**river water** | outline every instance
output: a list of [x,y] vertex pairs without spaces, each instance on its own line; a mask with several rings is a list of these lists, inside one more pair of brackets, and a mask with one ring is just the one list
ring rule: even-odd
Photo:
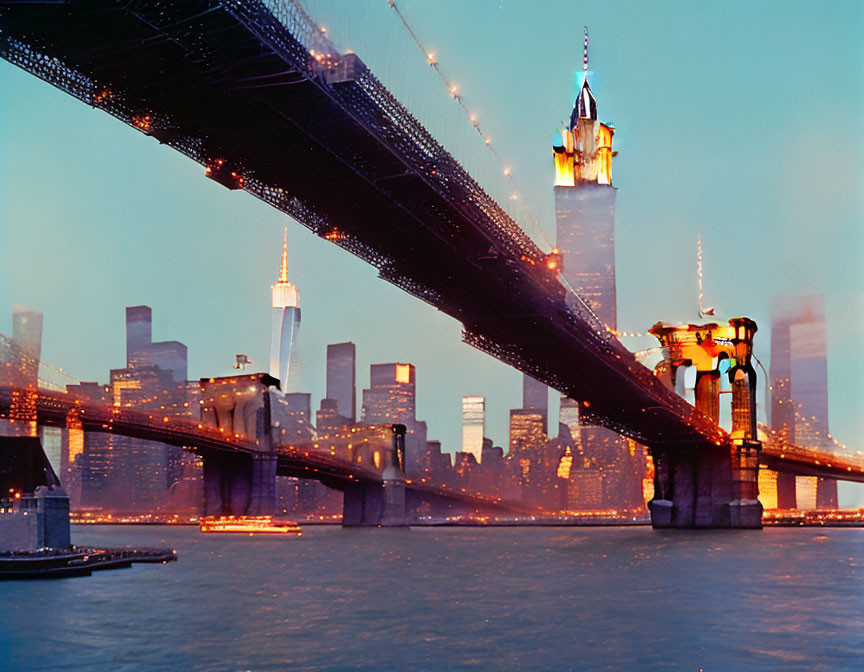
[[864,530],[854,529],[774,528],[761,531],[655,531],[648,528],[481,528],[348,529],[308,526],[301,538],[202,535],[192,527],[75,526],[72,539],[76,544],[168,546],[178,549],[180,561],[167,565],[146,565],[63,580],[0,583],[0,670],[370,670],[686,670],[723,671],[864,670]]

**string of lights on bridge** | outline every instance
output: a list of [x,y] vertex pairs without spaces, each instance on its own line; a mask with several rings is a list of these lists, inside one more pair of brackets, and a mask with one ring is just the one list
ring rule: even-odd
[[[828,432],[824,432],[820,429],[814,428],[809,421],[818,419],[814,416],[809,419],[797,411],[804,405],[797,401],[797,408],[793,408],[793,412],[797,420],[803,423],[807,430],[819,436],[824,436],[833,443],[835,447],[845,453],[849,452],[848,446],[841,443]],[[769,393],[774,391],[774,386],[770,384],[771,379],[767,371],[761,361],[754,354],[754,359],[761,369],[766,381],[769,381],[768,389]],[[778,404],[783,405],[785,400],[779,399]],[[795,401],[790,398],[789,402],[795,405]]]
[[[455,83],[446,75],[439,64],[436,52],[427,48],[420,39],[399,8],[394,0],[387,0],[390,7],[396,12],[403,26],[422,53],[427,62],[435,71],[445,86],[449,95],[454,99],[481,138],[488,149],[500,167],[502,173],[505,178],[512,181],[512,169],[502,157],[495,147],[489,134],[482,129],[476,112],[472,112],[466,104],[465,99]],[[512,191],[509,197],[531,222],[532,221],[546,244],[546,250],[553,247],[538,219],[534,217],[524,200],[519,195],[518,191]]]

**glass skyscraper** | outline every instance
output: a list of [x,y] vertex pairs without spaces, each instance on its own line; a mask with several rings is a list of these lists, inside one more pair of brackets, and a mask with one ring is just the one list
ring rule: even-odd
[[[827,371],[827,353],[824,296],[819,295],[773,297],[771,304],[771,351],[770,368],[771,390],[771,427],[792,443],[807,447],[825,450],[834,447],[829,438]],[[777,474],[777,503],[779,508],[835,508],[837,504],[837,481],[820,479],[817,486],[813,478]]]
[[279,380],[282,392],[293,392],[299,383],[299,374],[296,358],[296,345],[301,319],[299,291],[288,279],[287,264],[287,227],[284,232],[279,278],[275,284],[271,286],[272,296],[272,321],[270,363],[269,374]]

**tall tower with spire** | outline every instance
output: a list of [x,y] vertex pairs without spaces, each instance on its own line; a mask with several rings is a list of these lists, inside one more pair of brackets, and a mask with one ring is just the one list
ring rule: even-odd
[[283,234],[283,243],[279,277],[276,283],[271,286],[272,298],[272,322],[270,364],[269,373],[280,380],[282,392],[292,392],[299,382],[299,374],[296,353],[296,343],[301,319],[299,291],[288,279],[287,254],[287,227]]
[[[608,328],[617,329],[614,230],[616,188],[612,185],[613,127],[599,121],[597,102],[589,84],[588,55],[588,31],[586,26],[584,40],[583,81],[568,122],[560,133],[560,140],[553,148],[555,172],[556,245],[562,256],[564,278]],[[623,509],[643,506],[641,484],[641,464],[624,439],[606,428],[586,425],[580,419],[579,444],[580,463],[574,470],[577,483],[581,475],[602,480],[602,508]],[[563,398],[561,417],[572,415],[572,401]],[[597,503],[574,501],[576,508],[584,508]],[[576,500],[582,495],[577,487]]]
[[612,158],[615,154],[612,149],[613,127],[598,120],[598,105],[588,82],[588,32],[586,26],[583,58],[584,78],[567,126],[561,130],[559,143],[554,146],[557,244],[563,255],[563,275],[572,288],[578,293],[606,326],[613,329],[617,328],[614,240],[614,215],[616,188],[612,186]]

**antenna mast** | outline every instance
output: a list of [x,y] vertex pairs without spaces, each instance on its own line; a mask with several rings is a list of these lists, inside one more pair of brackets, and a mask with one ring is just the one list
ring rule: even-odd
[[587,26],[584,26],[584,47],[583,66],[585,81],[587,81],[588,69],[588,30]]

